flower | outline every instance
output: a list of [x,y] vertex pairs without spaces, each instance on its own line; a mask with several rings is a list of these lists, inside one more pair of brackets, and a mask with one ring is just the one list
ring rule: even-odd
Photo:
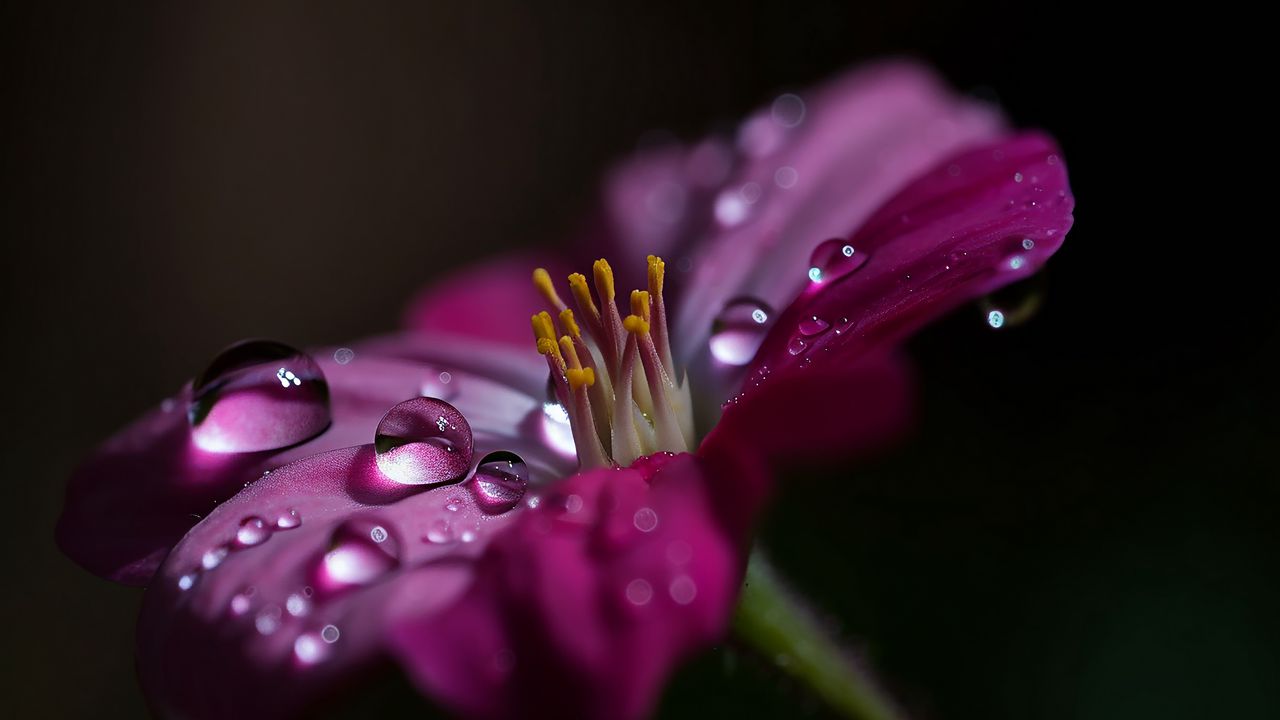
[[[587,233],[590,254],[636,259],[617,268],[600,259],[567,284],[578,313],[561,298],[554,279],[582,258],[507,259],[458,276],[418,298],[410,309],[410,332],[312,356],[261,340],[232,347],[175,397],[110,441],[73,476],[57,537],[68,554],[96,573],[148,588],[139,625],[139,670],[144,687],[160,712],[196,717],[303,713],[365,669],[393,657],[425,694],[459,714],[482,717],[552,714],[634,717],[647,712],[672,665],[722,635],[738,591],[754,522],[781,470],[848,458],[879,443],[904,423],[910,386],[894,348],[902,338],[942,312],[1037,271],[1064,240],[1073,204],[1057,149],[1043,134],[1009,134],[991,109],[953,97],[919,68],[892,64],[858,72],[805,95],[784,95],[743,123],[736,138],[645,152],[609,178],[602,214]],[[617,289],[632,291],[625,319],[614,304]],[[540,359],[529,346],[530,310],[532,323]]]

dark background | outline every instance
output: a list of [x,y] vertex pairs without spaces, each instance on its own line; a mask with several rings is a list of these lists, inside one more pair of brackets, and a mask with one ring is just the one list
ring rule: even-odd
[[[225,343],[260,335],[307,347],[393,329],[411,291],[490,250],[560,242],[591,203],[598,174],[653,127],[694,138],[784,91],[802,87],[868,57],[904,53],[928,60],[960,88],[999,98],[1016,124],[1043,127],[1061,139],[1078,200],[1076,229],[1047,272],[1044,310],[1028,325],[992,333],[971,307],[912,342],[923,386],[920,431],[903,449],[857,473],[833,468],[818,494],[800,482],[764,525],[776,563],[813,598],[849,642],[863,648],[919,718],[1107,718],[1280,717],[1280,595],[1275,586],[1277,480],[1275,391],[1264,378],[1277,356],[1272,287],[1249,276],[1264,265],[1256,240],[1275,229],[1234,227],[1245,203],[1208,220],[1211,191],[1241,180],[1198,164],[1250,144],[1201,123],[1208,109],[1233,105],[1205,75],[1195,44],[1166,45],[1170,29],[1068,4],[630,3],[484,7],[310,3],[288,10],[242,4],[4,5],[3,121],[4,408],[2,706],[14,717],[135,717],[145,711],[132,674],[132,629],[140,592],[95,579],[62,557],[51,541],[66,476],[80,455],[193,375]],[[718,649],[683,671],[664,700],[663,713],[716,712],[777,716],[819,712],[817,703],[758,661]],[[393,685],[370,696],[384,714],[412,696]]]

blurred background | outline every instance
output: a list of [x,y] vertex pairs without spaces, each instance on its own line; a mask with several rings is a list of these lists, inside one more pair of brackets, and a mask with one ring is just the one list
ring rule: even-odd
[[[821,493],[787,492],[763,528],[773,559],[919,718],[1280,718],[1276,427],[1275,322],[1268,286],[1246,278],[1261,265],[1229,222],[1202,218],[1208,185],[1236,182],[1193,165],[1235,147],[1199,121],[1208,108],[1233,106],[1176,50],[1154,45],[1165,33],[1063,3],[747,3],[377,3],[272,5],[159,3],[2,5],[4,306],[3,508],[3,704],[12,717],[137,717],[147,712],[132,672],[132,634],[140,592],[93,578],[60,555],[51,540],[67,474],[85,452],[199,371],[222,346],[245,336],[273,337],[300,346],[335,343],[396,328],[402,303],[416,288],[492,251],[561,242],[591,205],[600,173],[653,128],[695,139],[784,91],[802,88],[864,59],[900,53],[931,62],[958,88],[1000,102],[1017,125],[1044,127],[1062,142],[1077,198],[1077,226],[1043,278],[1044,306],[1028,325],[991,332],[977,307],[957,313],[911,343],[922,383],[919,432],[902,448],[857,473],[832,468]],[[762,662],[721,647],[685,667],[666,694],[660,715],[821,716],[821,706]],[[385,715],[414,714],[412,693],[390,682],[363,702]]]

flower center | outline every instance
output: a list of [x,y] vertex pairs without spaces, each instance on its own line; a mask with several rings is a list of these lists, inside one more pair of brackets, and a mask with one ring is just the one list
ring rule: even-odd
[[533,272],[534,285],[559,316],[555,319],[546,310],[531,317],[538,352],[546,357],[557,397],[568,414],[581,468],[627,466],[638,458],[660,451],[684,452],[694,445],[692,411],[685,377],[676,382],[662,293],[666,263],[652,254],[648,258],[648,290],[633,290],[630,296],[630,314],[623,318],[617,309],[613,271],[605,259],[596,260],[593,267],[595,299],[583,274],[575,273],[567,278],[583,325],[558,294],[547,271],[540,267]]

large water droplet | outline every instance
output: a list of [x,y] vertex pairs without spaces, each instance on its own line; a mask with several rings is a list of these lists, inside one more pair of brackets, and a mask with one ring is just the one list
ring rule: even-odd
[[276,521],[276,527],[283,530],[292,529],[300,526],[302,520],[299,512],[295,509],[289,509],[279,515]]
[[381,577],[399,565],[399,542],[386,526],[375,519],[365,517],[348,519],[336,528],[331,537],[328,550],[323,557],[320,576],[331,587],[367,584]]
[[495,514],[507,512],[516,506],[523,497],[527,487],[529,474],[527,465],[519,455],[506,451],[496,451],[488,454],[480,462],[470,483],[470,487],[480,508],[486,513]]
[[221,453],[262,451],[283,448],[310,439],[324,430],[330,423],[328,384],[318,365],[307,354],[281,343],[262,340],[250,340],[233,345],[220,353],[194,381],[188,415],[194,443],[204,451]]
[[467,473],[473,453],[472,436],[469,424],[458,410],[448,403],[432,398],[415,398],[396,405],[379,422],[375,436],[376,461],[380,469],[388,478],[403,484],[434,484],[459,480]]
[[811,255],[808,276],[812,283],[828,282],[854,271],[863,266],[869,257],[866,253],[857,251],[847,240],[839,238],[831,238],[817,245]]
[[751,361],[765,336],[773,311],[766,303],[754,298],[745,297],[731,300],[714,320],[709,345],[713,357],[722,363],[737,366],[745,365]]
[[246,547],[260,544],[270,537],[271,530],[267,523],[261,517],[251,516],[242,520],[236,534],[236,540],[239,545]]
[[815,315],[800,321],[798,328],[799,332],[805,336],[814,336],[819,335],[826,331],[829,327],[829,323]]

